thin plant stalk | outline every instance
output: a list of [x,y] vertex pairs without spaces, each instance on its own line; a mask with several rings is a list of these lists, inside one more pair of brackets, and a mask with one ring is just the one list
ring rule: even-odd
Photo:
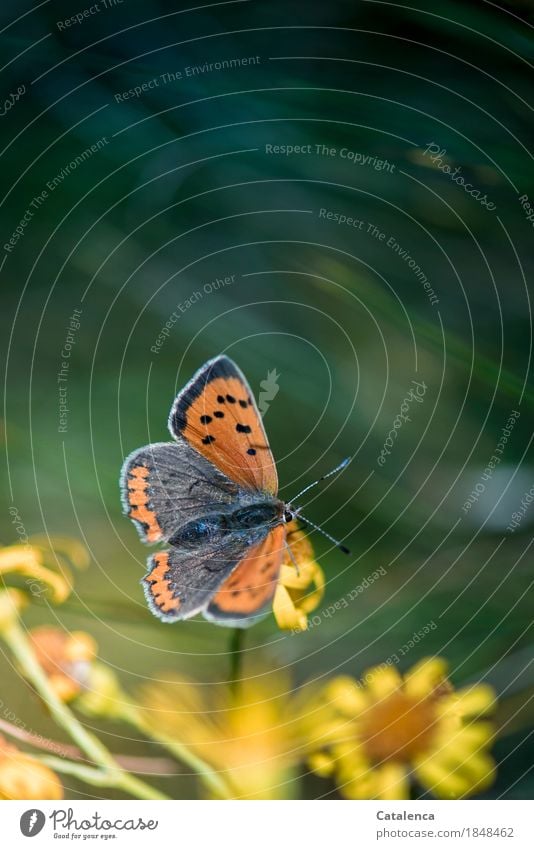
[[230,654],[230,686],[234,694],[238,690],[242,676],[242,660],[244,648],[244,630],[241,628],[235,628],[231,634],[229,650]]

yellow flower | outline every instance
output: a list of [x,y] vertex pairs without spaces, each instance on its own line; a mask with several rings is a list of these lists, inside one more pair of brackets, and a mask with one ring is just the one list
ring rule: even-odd
[[33,757],[20,751],[17,747],[7,742],[4,737],[0,736],[0,799],[9,800],[33,800],[42,799],[57,800],[63,798],[63,789],[59,778],[53,771]]
[[89,679],[84,690],[78,697],[76,701],[76,708],[82,711],[87,715],[110,718],[122,718],[129,705],[129,700],[122,690],[118,680],[113,671],[107,666],[99,662],[93,662],[91,666]]
[[275,799],[291,797],[294,790],[295,767],[306,758],[306,743],[302,734],[298,701],[292,693],[288,679],[281,673],[255,671],[255,676],[241,681],[233,691],[226,685],[217,684],[200,686],[191,681],[176,680],[146,685],[138,702],[144,721],[157,729],[163,735],[184,742],[189,750],[216,769],[238,799]]
[[315,609],[320,603],[324,593],[324,576],[322,570],[315,561],[312,547],[305,533],[297,528],[296,521],[288,524],[288,533],[287,538],[294,560],[287,551],[282,567],[273,602],[273,610],[278,626],[285,630],[305,630],[307,626],[307,615]]
[[[72,579],[69,567],[62,557],[62,553],[66,554],[71,563],[81,568],[88,564],[88,556],[84,547],[75,540],[59,537],[51,541],[52,549],[48,542],[38,537],[34,540],[6,547],[0,549],[0,576],[16,575],[24,578],[24,586],[28,593],[34,596],[39,596],[47,589],[51,591],[53,600],[57,603],[65,601],[72,589]],[[50,568],[46,563],[55,560],[55,568]]]
[[89,634],[81,631],[68,632],[52,626],[40,626],[28,632],[38,661],[47,675],[49,682],[55,691],[58,697],[64,701],[70,701],[78,695],[89,686],[91,667],[97,652],[97,644]]
[[490,687],[481,683],[455,692],[447,678],[447,663],[441,658],[427,658],[416,665],[402,677],[390,664],[383,664],[366,672],[360,685],[348,677],[334,679],[322,692],[323,709],[329,708],[338,721],[344,720],[344,735],[313,750],[309,762],[312,770],[323,776],[332,775],[344,796],[356,799],[408,799],[412,776],[438,798],[463,798],[487,788],[493,781],[495,766],[488,752],[494,733],[493,725],[479,718],[494,708],[495,696]]

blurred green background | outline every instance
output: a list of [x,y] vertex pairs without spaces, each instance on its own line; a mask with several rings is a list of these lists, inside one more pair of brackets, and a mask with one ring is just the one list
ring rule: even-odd
[[[147,552],[121,510],[117,477],[125,454],[148,442],[167,439],[166,420],[175,393],[206,359],[225,351],[243,367],[257,396],[269,372],[277,370],[279,390],[264,417],[286,499],[349,454],[355,458],[346,472],[309,496],[306,513],[352,547],[348,559],[315,534],[314,543],[328,581],[324,607],[347,595],[379,566],[387,572],[349,605],[303,635],[282,634],[270,616],[246,635],[247,661],[289,669],[296,683],[342,671],[355,675],[396,653],[421,627],[437,624],[403,659],[404,669],[432,652],[448,657],[456,684],[484,678],[501,694],[498,780],[487,797],[532,798],[532,733],[532,506],[513,533],[506,529],[534,481],[532,454],[531,316],[529,294],[532,230],[518,197],[534,195],[531,155],[531,3],[438,2],[431,7],[373,2],[229,2],[187,12],[185,4],[122,2],[68,27],[57,25],[80,10],[71,3],[10,3],[2,9],[2,99],[24,87],[17,101],[2,114],[2,354],[6,364],[4,423],[6,458],[2,540],[17,541],[7,508],[15,504],[28,534],[71,535],[89,547],[92,566],[77,577],[74,597],[57,609],[38,597],[25,619],[28,625],[57,621],[67,628],[89,630],[130,692],[160,669],[217,683],[228,679],[227,633],[201,620],[168,627],[147,612],[140,585]],[[0,672],[4,702],[39,732],[60,736],[4,658]],[[384,466],[376,461],[414,379],[427,386],[422,404],[413,403]],[[520,411],[499,465],[470,510],[461,507],[481,478],[513,410]],[[82,310],[68,361],[66,430],[60,433],[58,379],[71,314]],[[423,152],[431,143],[446,151],[441,157],[496,206],[490,210],[471,197]],[[126,740],[122,729],[101,726],[102,739],[123,751],[151,752],[148,745]],[[161,783],[176,799],[196,792],[194,781],[178,777]],[[303,792],[310,798],[325,792],[325,784],[307,776]],[[11,250],[8,242],[28,208],[34,214]],[[175,310],[181,314],[155,354],[157,336]],[[424,272],[439,302],[432,303],[409,258]],[[269,146],[302,145],[305,153],[272,152]],[[320,210],[357,219],[362,225],[340,223]],[[88,789],[70,780],[69,795],[83,797]],[[239,67],[204,66],[254,56]],[[210,291],[209,282],[235,275],[233,282]]]

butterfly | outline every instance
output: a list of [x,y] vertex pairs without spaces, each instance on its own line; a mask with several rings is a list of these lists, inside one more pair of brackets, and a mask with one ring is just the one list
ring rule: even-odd
[[131,453],[123,464],[120,480],[124,512],[135,524],[143,541],[149,543],[166,542],[169,547],[148,558],[148,571],[142,582],[148,606],[165,623],[188,619],[201,612],[207,620],[234,627],[247,627],[267,612],[274,596],[281,566],[288,552],[288,541],[299,511],[278,498],[278,479],[276,466],[253,394],[242,372],[229,357],[221,355],[205,363],[176,397],[170,412],[168,426],[174,441],[150,444]]

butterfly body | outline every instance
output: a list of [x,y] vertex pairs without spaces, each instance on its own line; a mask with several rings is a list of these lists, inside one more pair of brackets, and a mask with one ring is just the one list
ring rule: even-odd
[[201,548],[208,541],[223,543],[230,533],[243,540],[247,545],[253,545],[267,535],[270,530],[283,522],[287,509],[283,502],[276,499],[269,499],[238,508],[231,513],[214,514],[189,522],[177,530],[168,540],[169,544],[178,548],[184,547]]
[[189,618],[200,612],[207,618],[220,624],[246,627],[265,613],[273,597],[282,563],[287,551],[287,524],[295,518],[296,513],[277,496],[278,484],[276,467],[253,395],[243,374],[229,358],[221,356],[206,363],[176,397],[169,416],[169,428],[175,442],[150,444],[134,452],[125,461],[120,475],[124,511],[134,522],[143,541],[149,543],[166,542],[170,547],[155,553],[148,560],[149,571],[142,582],[149,608],[163,621],[170,622]]

